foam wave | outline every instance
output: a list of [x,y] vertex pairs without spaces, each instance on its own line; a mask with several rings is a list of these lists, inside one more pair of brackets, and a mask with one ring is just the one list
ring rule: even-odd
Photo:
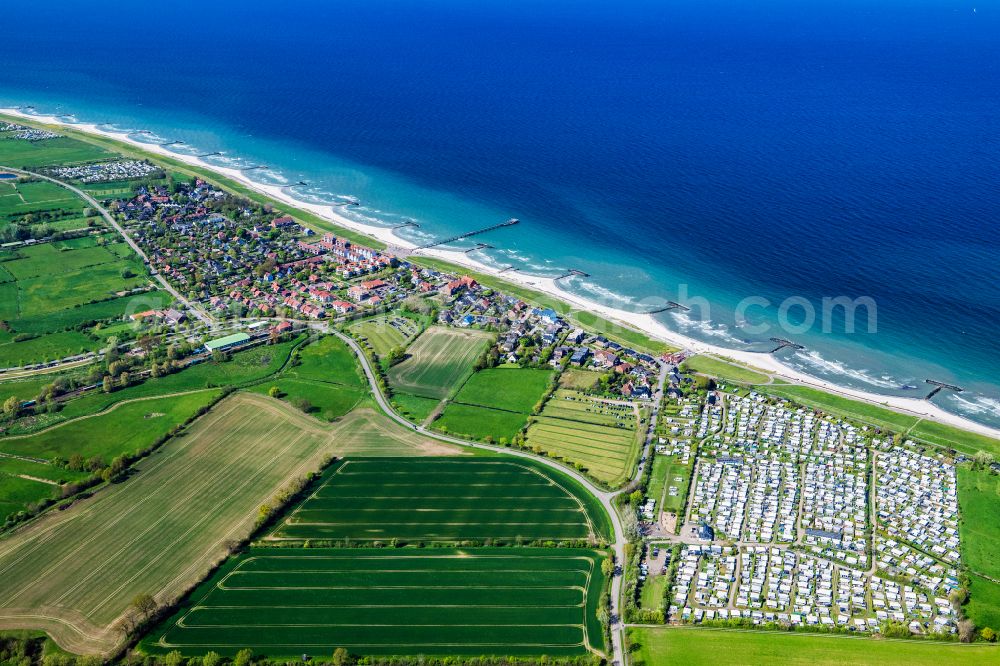
[[825,358],[815,350],[795,352],[794,357],[809,366],[824,373],[847,377],[856,381],[880,388],[898,390],[904,383],[886,375],[875,377],[866,370],[851,368],[840,361],[830,360]]
[[635,300],[634,298],[618,293],[592,281],[571,278],[571,283],[574,288],[584,291],[593,296],[599,301],[603,299],[604,305],[613,302],[617,304],[630,305],[634,304]]
[[972,396],[968,398],[956,393],[947,393],[948,400],[954,403],[955,408],[966,413],[979,414],[991,414],[992,416],[1000,418],[1000,400],[995,399],[987,396]]
[[670,315],[682,332],[699,334],[712,337],[738,345],[746,344],[743,340],[733,335],[730,331],[730,327],[726,324],[694,319],[686,312],[678,311],[670,311]]

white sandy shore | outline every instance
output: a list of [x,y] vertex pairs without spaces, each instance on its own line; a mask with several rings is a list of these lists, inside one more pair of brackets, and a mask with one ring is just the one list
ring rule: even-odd
[[130,144],[148,152],[162,155],[222,174],[276,200],[313,213],[337,225],[377,239],[400,252],[434,257],[467,267],[485,274],[498,275],[501,279],[548,294],[570,303],[577,308],[598,314],[610,320],[629,325],[671,345],[693,352],[713,354],[757,368],[775,377],[821,389],[832,393],[891,408],[901,412],[930,419],[1000,439],[1000,429],[990,427],[949,412],[932,403],[921,399],[882,395],[839,386],[831,382],[813,377],[785,365],[772,355],[734,350],[698,341],[669,329],[650,315],[629,312],[591,301],[560,288],[555,280],[512,271],[499,275],[498,269],[476,261],[463,252],[436,248],[413,252],[414,244],[396,236],[391,229],[362,224],[345,217],[337,207],[305,202],[288,195],[282,186],[257,183],[249,179],[241,170],[212,165],[197,157],[168,150],[162,146],[138,141],[124,134],[106,131],[91,123],[68,123],[55,116],[25,114],[19,110],[0,108],[0,113],[95,134]]

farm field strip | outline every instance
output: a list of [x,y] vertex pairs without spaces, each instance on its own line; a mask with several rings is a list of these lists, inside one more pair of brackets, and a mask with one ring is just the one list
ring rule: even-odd
[[272,656],[300,654],[303,649],[331,652],[336,646],[367,654],[585,654],[589,644],[603,650],[599,626],[590,620],[602,584],[599,555],[591,550],[511,549],[436,549],[428,551],[309,549],[308,554],[284,549],[254,549],[225,567],[192,595],[189,605],[154,632],[144,645],[156,651],[176,649],[193,654],[212,649],[228,655],[243,647]]
[[420,396],[440,399],[446,397],[454,388],[459,387],[472,372],[476,360],[485,349],[492,335],[479,331],[450,329],[439,327],[431,327],[418,337],[407,350],[407,358],[390,369],[388,374],[390,382],[395,390]]
[[553,479],[538,470],[512,461],[452,458],[442,458],[429,465],[419,460],[347,460],[328,473],[320,486],[266,538],[274,540],[314,538],[371,540],[400,539],[412,540],[433,539],[451,540],[496,538],[553,539],[586,538],[594,533],[591,519],[581,502]]
[[[137,593],[149,592],[166,602],[200,576],[225,550],[225,542],[249,533],[258,507],[291,479],[318,468],[323,458],[342,451],[342,428],[352,427],[346,420],[333,427],[321,425],[282,403],[250,394],[238,394],[221,403],[188,432],[139,465],[134,478],[99,492],[95,497],[62,512],[49,513],[0,542],[0,575],[7,591],[0,600],[0,627],[31,626],[49,631],[61,645],[79,652],[89,653],[108,650],[121,638],[111,627]],[[425,452],[416,445],[389,443],[397,455],[408,449],[412,453]]]

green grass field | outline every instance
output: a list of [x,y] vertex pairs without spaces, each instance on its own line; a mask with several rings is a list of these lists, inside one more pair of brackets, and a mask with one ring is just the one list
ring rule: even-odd
[[[362,414],[331,427],[322,424],[277,401],[244,393],[225,399],[186,432],[137,465],[137,473],[66,510],[51,512],[0,541],[0,567],[5,592],[0,597],[0,615],[20,625],[47,630],[64,648],[79,652],[109,651],[123,638],[112,626],[138,593],[150,593],[161,603],[174,598],[207,573],[212,564],[225,553],[227,541],[248,536],[260,505],[268,501],[292,479],[318,469],[322,461],[332,455],[389,450],[395,455],[430,453],[435,450],[401,429],[395,429],[373,415]],[[105,431],[93,428],[88,446],[104,450]]]
[[980,628],[987,627],[991,628],[995,631],[1000,631],[1000,590],[1000,584],[989,581],[973,574],[970,578],[971,583],[969,593],[969,599],[964,609],[965,614]]
[[620,484],[636,464],[639,451],[639,438],[636,430],[638,422],[634,406],[616,404],[571,391],[558,390],[547,403],[541,415],[533,418],[527,433],[527,446],[581,467],[594,478],[612,486]]
[[494,458],[466,457],[454,458],[379,460],[350,459],[327,472],[320,487],[280,524],[267,539],[309,539],[400,542],[484,540],[495,539],[507,542],[543,540],[585,539],[598,533],[584,503],[562,483],[562,477],[538,465]]
[[110,157],[111,153],[88,143],[65,137],[59,137],[40,141],[28,141],[11,138],[0,138],[0,164],[16,168],[27,168],[51,165],[65,165],[95,161]]
[[472,373],[476,361],[486,348],[493,335],[484,332],[472,330],[462,330],[440,327],[431,327],[418,337],[407,350],[407,358],[390,369],[388,375],[391,386],[398,391],[424,397],[442,399],[460,387]]
[[366,388],[367,384],[362,375],[357,361],[351,349],[343,342],[334,336],[326,336],[303,347],[300,353],[301,364],[289,369],[289,375],[298,379],[320,381],[358,388]]
[[574,367],[568,367],[560,376],[559,383],[562,388],[574,390],[585,391],[592,389],[596,386],[602,375],[601,373]]
[[484,441],[489,438],[498,443],[502,438],[509,442],[526,423],[529,417],[525,414],[451,402],[447,405],[439,418],[434,421],[432,425],[435,429],[479,441]]
[[307,406],[306,413],[326,421],[333,421],[342,417],[355,408],[366,394],[358,389],[325,382],[299,380],[286,377],[281,377],[272,382],[265,382],[251,387],[251,391],[266,395],[272,386],[277,386],[280,392],[279,398],[297,406]]
[[426,398],[403,393],[394,393],[391,400],[396,409],[404,416],[413,422],[420,423],[427,419],[428,417],[440,403],[440,400],[432,398]]
[[[23,182],[0,182],[0,223],[5,219],[10,221],[21,220],[27,213],[51,213],[58,216],[73,215],[80,216],[85,206],[83,201],[77,198],[72,192],[47,181]],[[50,225],[48,220],[44,223]]]
[[719,379],[750,384],[765,384],[769,378],[765,375],[740,365],[705,356],[694,356],[684,361],[682,369],[689,371],[705,374]]
[[477,372],[466,382],[454,398],[454,402],[526,414],[530,414],[548,387],[554,373],[548,370],[528,368],[492,368]]
[[333,421],[349,413],[367,394],[367,382],[362,378],[357,361],[351,349],[335,336],[327,336],[311,342],[300,349],[298,363],[287,367],[281,376],[271,381],[258,384],[250,390],[266,395],[271,387],[277,387],[280,393],[278,397],[300,408],[305,407],[306,412],[322,420]]
[[1000,579],[1000,560],[997,556],[1000,552],[1000,476],[994,475],[987,471],[974,471],[964,465],[956,468],[961,519],[960,532],[962,560],[971,570],[996,579]]
[[94,456],[102,458],[106,463],[119,454],[137,452],[149,446],[155,439],[190,417],[217,395],[217,391],[204,391],[179,396],[158,398],[122,404],[113,410],[93,417],[72,421],[32,435],[0,439],[0,452],[40,459],[67,458],[78,453],[88,459]]
[[662,664],[683,664],[687,666],[743,666],[747,665],[842,666],[846,664],[881,666],[939,666],[943,664],[958,666],[976,666],[1000,662],[1000,646],[982,644],[974,645],[927,643],[916,640],[884,640],[815,634],[778,633],[684,628],[631,628],[627,633],[633,652],[632,664],[636,666],[658,666]]
[[413,320],[397,314],[386,314],[357,321],[351,324],[349,328],[353,335],[367,342],[378,357],[382,357],[394,348],[406,346],[419,332],[419,325]]
[[98,348],[102,345],[89,336],[79,331],[62,331],[43,335],[19,342],[12,340],[5,342],[0,342],[0,367],[18,367],[35,363],[60,359]]
[[181,610],[141,644],[144,649],[157,653],[177,649],[187,655],[199,655],[211,650],[228,656],[247,646],[257,655],[291,658],[303,654],[330,655],[338,646],[358,655],[586,655],[589,647],[605,649],[595,611],[603,582],[598,551],[571,549],[376,549],[257,549],[228,562],[213,578],[198,588]]

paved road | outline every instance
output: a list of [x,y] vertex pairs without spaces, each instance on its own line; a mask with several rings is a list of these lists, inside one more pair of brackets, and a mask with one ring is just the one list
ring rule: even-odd
[[[102,215],[106,222],[110,225],[122,236],[125,241],[142,259],[147,266],[152,270],[148,257],[144,252],[100,203],[86,192],[68,183],[42,174],[0,165],[3,170],[10,171],[42,179],[58,185],[72,192],[84,200]],[[215,322],[207,313],[194,305],[190,301],[175,290],[163,276],[156,272],[152,275],[162,286],[169,293],[205,324],[211,325]]]
[[[359,359],[378,405],[391,418],[402,426],[440,440],[464,446],[500,452],[508,455],[530,459],[558,470],[574,478],[602,503],[612,522],[615,540],[613,546],[618,563],[624,564],[624,547],[625,543],[621,521],[613,503],[613,497],[619,493],[606,491],[597,487],[588,479],[575,470],[558,463],[550,459],[513,449],[488,445],[428,431],[421,425],[414,424],[396,412],[380,390],[376,375],[361,347],[354,339],[338,331],[324,327],[324,329],[338,337],[354,350]],[[619,621],[612,626],[613,665],[625,666],[622,636],[623,627]],[[618,617],[622,576],[615,576],[612,580],[612,616]]]

